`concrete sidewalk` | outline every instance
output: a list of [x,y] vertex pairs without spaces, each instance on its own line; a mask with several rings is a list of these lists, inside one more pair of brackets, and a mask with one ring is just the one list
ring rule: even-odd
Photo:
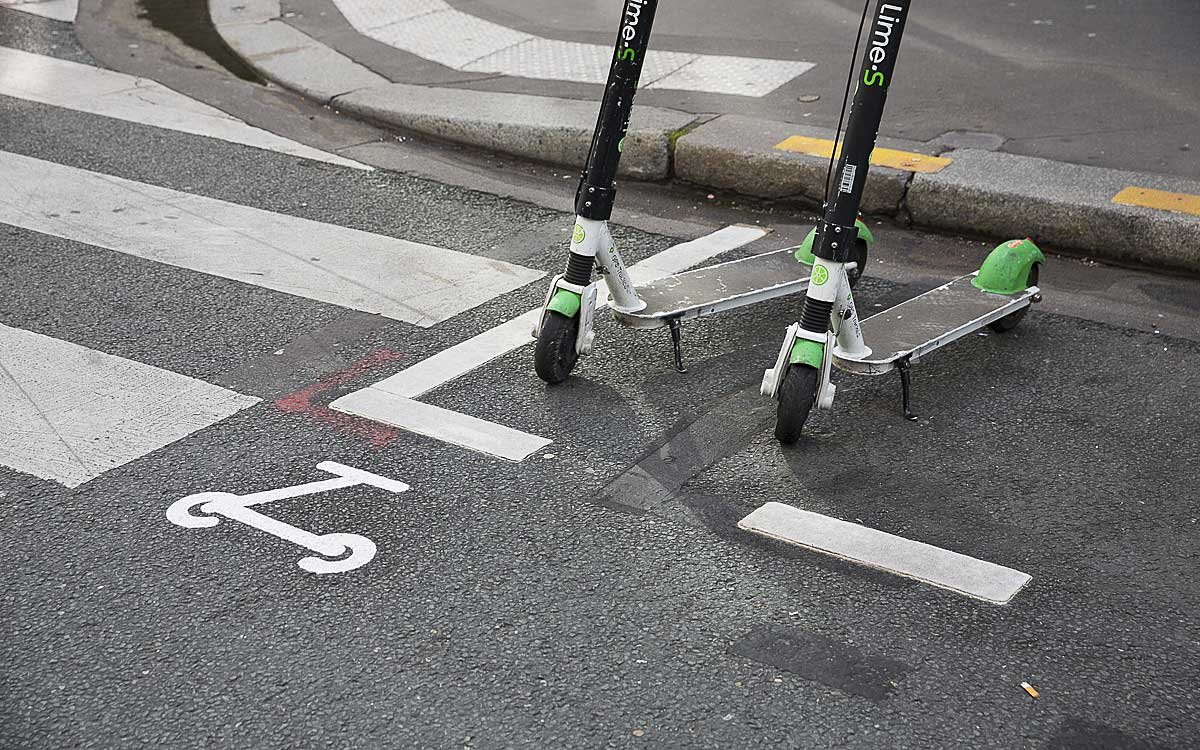
[[[491,79],[464,62],[476,49],[451,60],[442,49],[426,51],[427,59],[395,49],[416,20],[404,17],[367,36],[350,27],[331,1],[327,0],[256,0],[208,0],[213,24],[229,46],[264,77],[338,110],[391,127],[485,149],[576,168],[585,160],[599,102],[555,96],[483,90]],[[880,138],[863,210],[927,226],[1004,238],[1027,236],[1096,257],[1200,271],[1200,181],[1183,177],[1081,165],[999,151],[1004,139],[973,132],[947,132],[927,142]],[[818,203],[823,193],[832,130],[734,113],[706,114],[653,106],[638,106],[621,163],[622,176],[654,180],[673,178],[707,188],[766,198]],[[665,75],[664,86],[730,87],[756,61],[726,56],[727,77],[712,81]],[[445,33],[463,35],[469,48],[473,32],[462,13]],[[498,60],[484,65],[501,70],[523,70],[524,59]],[[543,92],[555,91],[555,83],[535,81]],[[575,45],[595,56],[594,46]],[[764,77],[779,73],[768,65]],[[596,69],[604,76],[606,60]]]

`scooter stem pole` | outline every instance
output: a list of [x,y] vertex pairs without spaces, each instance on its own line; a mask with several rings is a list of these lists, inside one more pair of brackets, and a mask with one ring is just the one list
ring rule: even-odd
[[874,149],[908,13],[911,0],[879,0],[866,40],[866,48],[856,79],[856,88],[830,196],[826,196],[825,212],[814,248],[814,254],[827,260],[845,262],[851,260],[856,223],[868,174],[871,153]]
[[608,80],[587,161],[576,195],[576,214],[588,219],[607,221],[611,216],[616,190],[615,180],[625,136],[628,129],[633,102],[645,57],[658,0],[626,0],[624,6]]

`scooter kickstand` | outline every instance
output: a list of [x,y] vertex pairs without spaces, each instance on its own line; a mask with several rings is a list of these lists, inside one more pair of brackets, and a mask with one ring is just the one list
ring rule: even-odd
[[919,416],[910,410],[911,390],[910,356],[907,355],[896,361],[896,368],[900,374],[902,389],[902,408],[904,418],[909,421],[916,421]]
[[668,320],[674,352],[675,368],[679,373],[686,373],[687,369],[683,366],[681,340],[681,325],[678,318],[672,318]]

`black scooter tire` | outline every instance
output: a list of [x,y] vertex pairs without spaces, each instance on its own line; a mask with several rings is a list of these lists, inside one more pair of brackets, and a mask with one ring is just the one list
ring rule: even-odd
[[[1031,305],[1027,305],[1020,310],[1010,314],[988,325],[994,332],[1003,333],[1014,330],[1019,324],[1029,312]],[[1033,286],[1037,284],[1039,277],[1040,264],[1035,263],[1031,267],[1027,278],[1026,287]]]
[[805,365],[791,365],[786,370],[783,381],[778,392],[777,420],[775,430],[776,439],[783,445],[793,445],[800,439],[802,431],[816,399],[819,374],[818,369]]
[[536,344],[535,357],[535,369],[539,377],[547,383],[553,385],[560,384],[568,378],[578,359],[576,345],[579,323],[578,317],[567,317],[555,311],[550,311],[545,314]]

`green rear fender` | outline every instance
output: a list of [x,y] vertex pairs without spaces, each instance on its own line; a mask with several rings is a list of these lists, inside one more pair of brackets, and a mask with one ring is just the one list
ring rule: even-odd
[[[813,245],[815,241],[816,231],[815,227],[807,236],[803,242],[796,250],[794,254],[796,259],[803,264],[812,266],[815,262],[815,257],[813,251]],[[875,240],[871,231],[862,219],[857,219],[856,224],[858,232],[858,238],[866,241],[869,246],[873,245]]]
[[1018,293],[1026,289],[1031,268],[1036,264],[1043,264],[1045,260],[1043,253],[1030,239],[1008,241],[998,246],[987,256],[972,284],[978,288],[991,293],[1009,295]]
[[568,318],[573,318],[578,314],[581,307],[581,296],[568,290],[558,289],[551,299],[547,307],[548,310],[555,311]]

